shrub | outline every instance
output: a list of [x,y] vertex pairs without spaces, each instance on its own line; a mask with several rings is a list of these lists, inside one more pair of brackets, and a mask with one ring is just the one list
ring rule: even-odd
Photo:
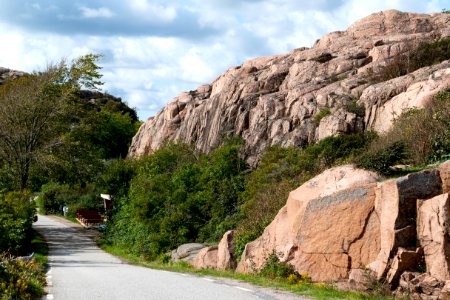
[[99,190],[103,193],[112,195],[114,198],[118,198],[124,196],[128,193],[129,187],[131,180],[136,173],[135,170],[135,161],[126,159],[119,159],[115,160],[107,161],[106,167],[104,171],[97,182],[97,186]]
[[436,95],[425,109],[412,109],[399,116],[395,121],[391,129],[372,143],[369,148],[368,151],[355,160],[358,166],[378,171],[384,174],[391,174],[389,167],[395,164],[402,163],[421,165],[442,161],[450,157],[450,91],[445,91]]
[[272,279],[279,278],[289,279],[293,280],[295,275],[296,278],[301,278],[301,276],[297,273],[292,265],[288,263],[284,262],[280,262],[280,261],[277,255],[274,250],[267,258],[263,266],[258,274],[262,276],[267,277]]
[[331,111],[328,107],[324,107],[326,108],[321,109],[319,113],[314,116],[314,121],[318,123],[325,117],[329,115],[331,115]]
[[45,294],[43,288],[45,284],[45,275],[41,265],[33,260],[27,262],[22,260],[4,256],[0,256],[0,293],[1,299],[38,299]]
[[99,211],[103,211],[103,203],[99,197],[99,194],[94,191],[90,191],[82,194],[78,196],[75,196],[70,200],[66,198],[66,202],[65,203],[68,207],[67,217],[75,217],[78,210],[83,209],[87,209]]
[[72,202],[75,197],[72,192],[68,185],[61,184],[53,182],[42,185],[40,193],[36,201],[40,214],[62,213],[62,207],[68,202]]
[[365,115],[365,108],[363,104],[358,104],[358,100],[357,99],[353,99],[350,103],[348,103],[346,107],[347,111],[355,114],[359,117],[364,117]]
[[247,167],[244,161],[239,157],[240,144],[225,145],[208,154],[201,154],[189,145],[169,143],[148,157],[143,158],[136,162],[136,174],[131,181],[129,192],[126,197],[121,197],[119,207],[114,213],[107,227],[106,234],[107,241],[116,245],[127,248],[132,252],[143,255],[151,259],[157,259],[161,253],[174,248],[183,243],[195,241],[218,241],[225,231],[236,227],[236,216],[239,206],[238,194],[244,189],[244,178]]
[[0,194],[0,252],[8,252],[12,254],[20,254],[25,250],[29,243],[31,232],[33,217],[35,213],[34,203],[30,202],[30,194],[26,192],[11,192],[6,194]]
[[370,72],[369,76],[373,82],[380,82],[389,80],[401,76],[405,75],[418,69],[426,66],[430,66],[441,62],[450,59],[450,38],[445,38],[437,41],[425,43],[421,43],[417,48],[394,57],[388,64],[377,72]]
[[64,206],[68,206],[68,216],[73,217],[78,209],[89,209],[102,210],[103,204],[98,197],[99,193],[93,185],[88,185],[83,187],[77,186],[72,187],[66,184],[62,184],[51,182],[42,186],[41,191],[36,201],[40,213],[45,214],[63,214],[62,210]]
[[406,154],[406,148],[404,142],[398,141],[386,146],[384,146],[380,149],[376,149],[368,152],[360,156],[356,161],[358,167],[362,168],[376,171],[381,174],[385,174],[387,175],[391,173],[390,167],[397,163],[399,163],[408,156]]

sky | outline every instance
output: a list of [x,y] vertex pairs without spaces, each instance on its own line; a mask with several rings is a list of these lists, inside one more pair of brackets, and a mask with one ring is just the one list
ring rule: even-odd
[[444,9],[450,9],[450,0],[247,0],[92,0],[0,0],[0,66],[28,72],[43,70],[48,64],[58,62],[62,59],[71,60],[89,53],[102,54],[103,58],[99,62],[104,83],[102,90],[121,98],[137,111],[139,118],[144,121],[158,112],[171,99],[182,92],[196,89],[200,85],[211,82],[230,67],[238,66],[246,60],[260,56],[285,53],[302,46],[311,47],[315,40],[329,32],[345,29],[357,20],[373,13],[388,9],[424,13],[440,12]]

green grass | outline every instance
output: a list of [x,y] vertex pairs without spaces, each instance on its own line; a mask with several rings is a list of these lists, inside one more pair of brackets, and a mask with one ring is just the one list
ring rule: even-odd
[[48,246],[43,236],[36,231],[34,231],[34,235],[31,244],[32,251],[35,253],[34,256],[35,260],[42,266],[43,271],[47,270],[48,266]]
[[331,113],[331,112],[329,108],[328,107],[324,107],[326,108],[321,109],[319,113],[314,116],[314,121],[318,123],[320,123],[321,119],[322,119],[327,116],[332,114]]
[[331,285],[325,284],[318,284],[303,282],[295,284],[291,284],[285,279],[280,278],[272,279],[258,275],[243,274],[235,273],[231,271],[221,271],[209,269],[195,269],[183,262],[179,263],[163,263],[155,261],[149,261],[139,256],[128,253],[127,250],[112,246],[100,242],[99,246],[104,250],[120,258],[129,263],[154,269],[170,271],[175,272],[195,274],[201,276],[209,276],[227,278],[247,282],[259,286],[273,288],[317,299],[392,299],[381,295],[365,294],[352,291],[339,291]]

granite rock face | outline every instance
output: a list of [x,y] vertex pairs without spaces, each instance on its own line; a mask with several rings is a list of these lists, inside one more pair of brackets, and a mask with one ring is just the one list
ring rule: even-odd
[[213,269],[217,268],[218,247],[205,247],[200,250],[192,261],[190,262],[193,267],[199,269],[209,269],[207,268]]
[[418,238],[424,250],[425,260],[429,274],[441,281],[450,280],[450,198],[448,193],[440,195],[428,200],[418,200],[418,213],[417,224]]
[[223,236],[218,246],[217,269],[221,270],[225,270],[229,269],[234,270],[237,264],[235,252],[234,239],[233,241],[235,230],[228,230]]
[[299,273],[307,273],[313,281],[329,281],[347,278],[351,269],[356,269],[362,264],[366,265],[376,259],[380,248],[379,219],[375,210],[375,194],[376,182],[379,177],[373,172],[357,169],[351,166],[343,166],[327,170],[291,192],[286,204],[257,240],[246,245],[237,269],[238,272],[250,273],[259,270],[263,265],[269,254],[275,252],[280,260],[292,264]]
[[[329,136],[370,129],[382,132],[389,128],[394,118],[407,108],[424,106],[434,94],[450,86],[450,61],[445,61],[437,65],[420,69],[412,73],[377,84],[371,84],[370,74],[375,72],[406,51],[424,42],[450,37],[450,14],[414,14],[390,10],[371,15],[350,26],[346,31],[329,33],[317,41],[312,48],[298,48],[287,54],[256,58],[228,70],[213,82],[202,86],[193,91],[183,93],[173,99],[155,116],[147,120],[134,138],[128,154],[133,157],[150,154],[161,146],[164,141],[179,141],[195,144],[199,150],[207,152],[221,144],[223,138],[229,135],[239,135],[246,141],[245,154],[249,163],[255,165],[263,149],[270,145],[278,144],[284,146],[303,146]],[[365,114],[349,108],[356,105],[365,109]],[[324,109],[330,113],[321,119],[317,117]]]
[[280,261],[289,263],[300,273],[307,273],[313,281],[322,282],[349,280],[353,286],[364,286],[368,282],[357,282],[358,278],[362,279],[369,274],[374,280],[383,278],[393,287],[397,287],[401,276],[406,271],[415,271],[425,268],[430,276],[441,282],[450,279],[450,205],[448,193],[442,193],[447,183],[440,178],[446,178],[448,160],[439,167],[407,175],[399,178],[382,181],[375,173],[355,168],[350,165],[329,169],[305,183],[297,189],[291,192],[286,204],[279,212],[260,237],[246,245],[236,271],[246,273],[256,272],[262,268],[270,254],[275,253]]

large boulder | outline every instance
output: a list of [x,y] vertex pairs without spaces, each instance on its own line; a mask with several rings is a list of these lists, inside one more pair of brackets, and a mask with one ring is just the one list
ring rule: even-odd
[[213,246],[214,247],[206,247],[200,250],[193,260],[192,259],[191,264],[194,268],[201,269],[209,269],[207,268],[213,269],[217,268],[217,260],[218,248]]
[[218,246],[217,269],[221,270],[225,270],[229,269],[233,270],[236,268],[237,264],[235,252],[235,248],[233,239],[235,231],[233,230],[228,230],[223,236]]
[[183,244],[181,245],[176,249],[171,252],[171,259],[174,261],[185,261],[189,262],[193,260],[197,255],[201,249],[202,249],[206,246],[205,245],[200,243],[186,243],[188,244]]
[[420,243],[424,250],[427,273],[441,281],[450,280],[450,233],[449,229],[450,223],[450,198],[448,193],[440,195],[428,200],[418,200],[417,232]]
[[306,273],[315,281],[329,281],[347,277],[350,270],[369,263],[375,259],[380,249],[379,228],[379,220],[375,210],[375,192],[376,182],[379,178],[375,173],[358,169],[348,165],[330,169],[310,180],[294,191],[290,193],[287,203],[279,212],[272,223],[265,229],[263,235],[253,242],[246,245],[237,269],[238,272],[252,272],[261,268],[269,254],[275,252],[280,260],[292,264],[299,273]]

